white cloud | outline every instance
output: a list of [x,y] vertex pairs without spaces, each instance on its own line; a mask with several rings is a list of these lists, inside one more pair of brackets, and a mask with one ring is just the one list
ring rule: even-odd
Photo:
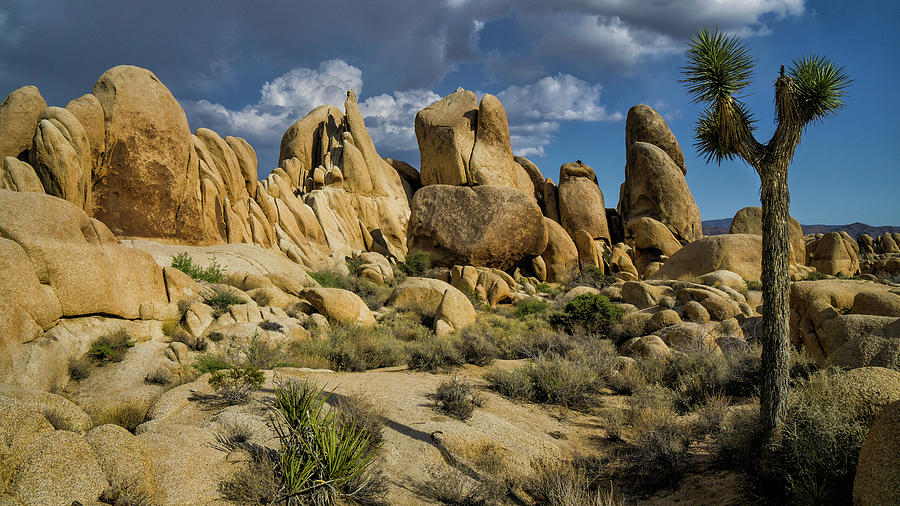
[[[361,70],[341,60],[328,60],[320,64],[317,70],[306,68],[294,69],[263,85],[258,102],[237,110],[204,100],[181,102],[194,128],[201,126],[213,129],[222,135],[234,135],[246,138],[258,151],[274,151],[288,126],[314,108],[326,104],[343,104],[347,89],[362,90],[363,79]],[[543,157],[547,146],[564,121],[620,121],[625,116],[619,111],[610,113],[600,101],[602,86],[584,81],[568,74],[559,74],[555,76],[547,76],[527,85],[508,87],[496,94],[507,110],[510,126],[511,142],[515,153],[525,156]],[[414,89],[369,97],[359,103],[360,112],[377,147],[384,153],[418,151],[414,128],[414,119],[417,111],[442,98],[432,90]]]
[[585,121],[614,121],[623,119],[622,113],[608,113],[604,105],[598,102],[603,87],[598,84],[592,85],[569,74],[559,74],[555,77],[547,76],[532,84],[521,86],[511,86],[497,94],[512,119],[570,121],[574,120]]
[[544,147],[550,144],[563,121],[621,121],[625,116],[620,112],[608,112],[605,106],[599,102],[602,89],[600,84],[592,84],[567,74],[559,74],[555,76],[547,76],[531,84],[520,86],[510,86],[497,94],[509,115],[511,142],[515,153],[524,156],[545,157]]

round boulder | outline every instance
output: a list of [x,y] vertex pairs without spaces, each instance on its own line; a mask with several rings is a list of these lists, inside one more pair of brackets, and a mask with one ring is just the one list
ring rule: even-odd
[[409,249],[429,251],[433,264],[446,266],[465,265],[492,267],[505,270],[517,264],[525,257],[539,255],[545,251],[548,241],[548,231],[541,211],[531,195],[512,188],[496,186],[465,187],[444,185],[432,185],[421,188],[413,198],[408,230]]

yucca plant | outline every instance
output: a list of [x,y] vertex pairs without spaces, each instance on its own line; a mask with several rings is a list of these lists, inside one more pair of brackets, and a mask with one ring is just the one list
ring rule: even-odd
[[740,157],[756,170],[761,180],[762,228],[762,272],[763,318],[762,383],[760,391],[760,420],[765,432],[767,444],[776,438],[779,426],[786,413],[789,387],[789,260],[790,250],[788,224],[789,212],[788,168],[806,125],[835,115],[844,105],[844,98],[851,81],[845,69],[820,56],[806,56],[794,61],[787,71],[782,65],[775,82],[776,130],[769,142],[763,145],[753,136],[755,120],[739,95],[750,83],[754,62],[749,50],[739,38],[725,34],[716,29],[702,29],[693,37],[686,54],[688,64],[683,68],[684,83],[693,101],[706,105],[696,125],[695,146],[708,162]]
[[377,492],[378,483],[373,482],[367,474],[376,456],[368,431],[354,423],[348,423],[333,410],[326,410],[325,405],[329,395],[312,382],[284,381],[277,384],[275,390],[275,407],[272,423],[281,445],[276,473],[280,478],[282,488],[276,503],[328,505],[363,502],[368,502]]

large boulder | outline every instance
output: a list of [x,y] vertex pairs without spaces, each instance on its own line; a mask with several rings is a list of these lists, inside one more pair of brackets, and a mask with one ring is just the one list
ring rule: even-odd
[[39,178],[46,193],[69,201],[88,212],[92,213],[92,168],[93,164],[91,146],[85,131],[79,120],[67,109],[56,107],[49,107],[41,113],[34,135],[32,148],[30,152],[30,162]]
[[434,320],[434,329],[438,330],[442,326],[439,322],[443,322],[452,329],[460,329],[475,322],[476,313],[470,301],[461,291],[447,283],[436,279],[410,277],[393,291],[387,305],[396,308],[415,312],[421,316]]
[[830,279],[826,280],[794,282],[791,286],[790,298],[791,314],[791,339],[796,346],[802,346],[821,363],[826,361],[843,367],[880,366],[895,366],[900,363],[900,295],[891,292],[890,287],[875,283],[846,280]]
[[606,217],[604,197],[596,181],[596,176],[593,169],[579,161],[575,163],[566,163],[560,167],[560,183],[558,187],[558,201],[560,222],[571,237],[579,230],[585,230],[596,241],[603,240],[607,246],[611,246],[611,239]]
[[409,249],[428,251],[434,264],[447,266],[466,265],[493,267],[504,270],[514,266],[525,257],[539,255],[547,248],[548,232],[540,209],[531,196],[513,188],[494,186],[463,187],[444,185],[425,186],[415,194],[412,204],[408,231]]
[[[730,226],[729,233],[734,234],[749,234],[762,235],[762,207],[745,207],[737,212],[734,216]],[[806,258],[806,245],[800,223],[792,217],[789,217],[789,225],[791,256],[791,263],[805,264]]]
[[819,272],[830,275],[836,275],[840,274],[848,277],[858,273],[860,268],[858,255],[855,248],[856,242],[847,239],[837,232],[830,232],[808,244],[807,249],[808,264]]
[[545,250],[541,253],[546,269],[548,282],[566,282],[577,274],[579,267],[579,257],[577,248],[573,240],[563,227],[556,222],[548,218],[543,218],[548,231],[548,241]]
[[33,192],[44,193],[44,189],[42,184],[32,166],[28,163],[7,155],[0,168],[0,189],[23,192]]
[[478,100],[473,92],[458,88],[455,92],[419,111],[415,118],[415,131],[418,142],[421,160],[420,174],[423,186],[436,184],[457,185],[467,184],[470,180],[468,168],[475,142],[475,131],[478,119]]
[[681,170],[662,148],[646,142],[634,142],[628,149],[625,180],[621,187],[618,210],[624,222],[644,216],[650,217],[665,224],[681,243],[696,241],[702,234],[701,220],[699,211]]
[[860,452],[853,490],[853,504],[858,506],[900,504],[900,466],[897,459],[900,454],[900,401],[896,401],[881,410],[870,429]]
[[137,67],[122,65],[106,71],[95,84],[93,92],[103,108],[106,128],[105,149],[94,186],[96,209],[94,215],[116,233],[135,236],[164,238],[177,236],[176,213],[185,201],[188,177],[188,163],[191,150],[191,136],[185,113],[170,92],[151,71]]
[[301,292],[301,296],[320,313],[327,317],[331,323],[371,326],[376,324],[374,316],[363,300],[357,295],[349,291],[337,288],[307,288]]
[[36,125],[41,114],[48,105],[35,86],[25,86],[11,92],[0,105],[0,160],[8,156],[21,159],[27,159],[27,152],[31,147]]
[[147,450],[141,441],[125,429],[117,425],[108,424],[99,426],[91,430],[85,435],[85,439],[93,450],[108,481],[113,484],[126,484],[135,496],[145,497],[149,501],[155,503],[159,501],[160,493],[153,470],[153,465]]
[[36,437],[22,450],[17,467],[12,475],[5,493],[28,505],[49,504],[95,504],[100,495],[109,485],[93,451],[83,437],[71,432],[60,430]]
[[655,145],[665,151],[682,173],[686,175],[686,170],[683,153],[677,140],[660,114],[652,108],[642,103],[629,109],[626,120],[625,145],[627,151],[634,142],[645,142]]
[[656,273],[652,275],[652,279],[665,279],[684,280],[694,278],[719,270],[729,270],[748,280],[759,280],[761,275],[761,263],[762,245],[760,236],[749,234],[730,234],[705,237],[686,245],[672,255]]
[[644,273],[648,265],[657,262],[663,262],[680,249],[681,244],[664,224],[650,217],[641,217],[629,221],[625,226],[627,235],[633,238],[634,248],[634,262],[638,273]]
[[99,163],[102,155],[105,150],[105,140],[106,132],[104,112],[103,108],[96,96],[90,93],[88,93],[69,102],[65,108],[74,115],[82,126],[84,130],[90,145],[91,153],[92,170],[99,169]]
[[[161,268],[147,255],[121,245],[103,224],[87,216],[82,210],[63,200],[37,193],[16,193],[0,189],[0,235],[19,246],[8,245],[3,265],[25,265],[30,264],[30,270],[4,272],[0,279],[0,286],[18,294],[16,298],[33,315],[42,314],[47,308],[34,307],[28,302],[43,300],[44,295],[30,296],[26,294],[47,294],[48,287],[57,300],[62,317],[92,314],[114,315],[124,318],[140,318],[141,304],[168,303]],[[44,326],[49,324],[51,317],[45,315],[34,318]]]
[[533,195],[534,187],[529,176],[523,167],[514,161],[511,149],[509,129],[506,112],[498,98],[490,94],[485,94],[479,104],[478,117],[474,146],[469,164],[469,171],[474,179],[469,182],[479,185],[491,185],[512,187]]

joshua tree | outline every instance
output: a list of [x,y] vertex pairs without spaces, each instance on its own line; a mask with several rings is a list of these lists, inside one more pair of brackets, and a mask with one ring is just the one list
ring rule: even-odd
[[750,82],[754,60],[741,40],[715,30],[702,29],[692,39],[682,80],[694,102],[706,104],[706,108],[698,120],[695,135],[695,146],[708,162],[740,157],[756,170],[761,180],[762,228],[762,269],[763,321],[762,380],[760,400],[760,420],[768,443],[777,438],[779,425],[785,416],[789,386],[789,259],[790,249],[788,225],[789,211],[788,169],[804,128],[810,123],[830,117],[843,107],[846,90],[851,82],[845,70],[824,57],[808,56],[795,60],[788,71],[782,65],[775,81],[775,133],[766,145],[754,139],[754,119],[738,95]]

